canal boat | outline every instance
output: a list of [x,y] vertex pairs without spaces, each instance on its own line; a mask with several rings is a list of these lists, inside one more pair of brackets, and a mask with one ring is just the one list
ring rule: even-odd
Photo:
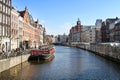
[[31,54],[29,58],[29,61],[34,60],[47,60],[53,57],[54,55],[55,49],[53,45],[49,45],[45,46],[38,47],[40,48],[38,49],[32,49],[30,50],[30,54]]

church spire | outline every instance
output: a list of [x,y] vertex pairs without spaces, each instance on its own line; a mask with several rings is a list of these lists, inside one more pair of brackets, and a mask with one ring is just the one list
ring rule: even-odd
[[25,6],[25,10],[28,10],[27,6]]
[[81,22],[78,17],[77,25],[81,25]]

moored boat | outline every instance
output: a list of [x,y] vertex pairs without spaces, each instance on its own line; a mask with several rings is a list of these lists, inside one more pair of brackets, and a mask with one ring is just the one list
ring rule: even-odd
[[31,60],[47,60],[53,57],[54,55],[55,49],[53,45],[48,45],[46,46],[42,46],[38,49],[32,49],[30,52],[31,55],[30,56],[28,60],[30,61]]

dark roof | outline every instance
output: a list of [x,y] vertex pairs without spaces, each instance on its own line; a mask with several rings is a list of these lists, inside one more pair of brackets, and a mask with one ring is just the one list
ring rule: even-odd
[[18,11],[19,14],[20,12],[20,16],[23,17],[24,17],[25,11],[26,10],[22,11]]
[[118,17],[114,18],[107,18],[106,21],[110,23],[112,23],[119,19]]

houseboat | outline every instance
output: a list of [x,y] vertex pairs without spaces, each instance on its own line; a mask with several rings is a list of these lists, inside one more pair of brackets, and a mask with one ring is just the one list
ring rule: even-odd
[[30,50],[30,54],[31,54],[28,60],[28,61],[41,60],[47,60],[53,57],[54,55],[55,49],[53,45],[49,45],[45,46],[38,47],[40,48],[38,49],[32,49]]

